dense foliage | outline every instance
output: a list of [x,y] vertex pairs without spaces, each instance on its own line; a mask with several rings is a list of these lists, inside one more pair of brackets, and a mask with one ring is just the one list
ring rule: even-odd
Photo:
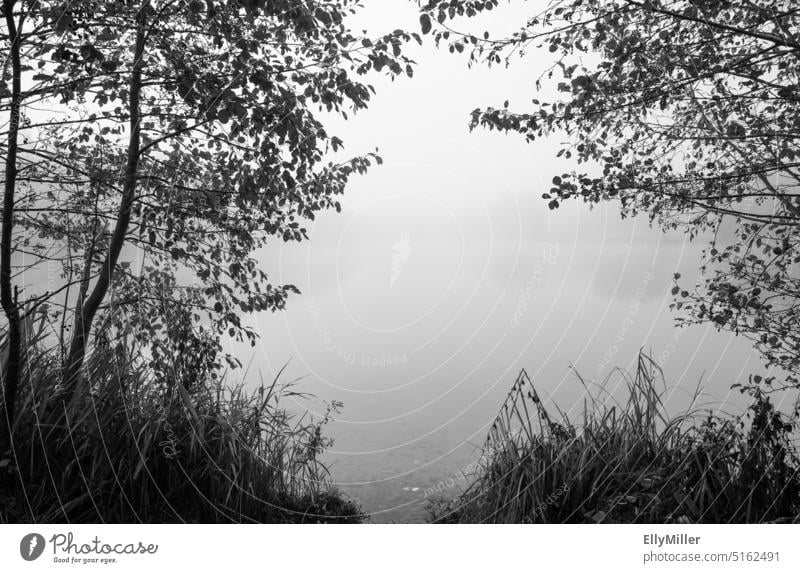
[[800,71],[800,14],[791,0],[561,0],[530,8],[531,17],[513,34],[501,37],[457,32],[459,17],[473,17],[500,6],[497,0],[432,0],[424,3],[420,26],[452,51],[469,53],[470,63],[512,64],[517,57],[548,57],[554,61],[542,77],[531,78],[531,86],[555,88],[558,98],[533,99],[528,109],[506,105],[472,112],[472,126],[516,132],[531,140],[565,132],[570,137],[557,156],[575,160],[580,167],[556,176],[543,196],[554,209],[567,199],[578,198],[588,202],[617,201],[624,215],[645,213],[666,227],[679,228],[709,241],[704,260],[706,273],[696,288],[675,284],[676,306],[687,321],[704,321],[751,338],[768,362],[789,371],[788,383],[797,385],[800,372],[800,191],[800,116],[798,78]]
[[[222,352],[222,336],[254,343],[256,333],[244,325],[242,313],[281,309],[295,286],[273,284],[254,256],[269,240],[298,241],[306,238],[305,223],[321,210],[339,207],[338,198],[352,173],[362,173],[379,159],[374,153],[333,164],[325,156],[344,145],[318,119],[320,113],[345,115],[366,107],[373,91],[361,78],[372,71],[397,76],[412,73],[411,63],[400,50],[413,36],[399,30],[377,38],[362,37],[349,29],[345,17],[360,7],[356,0],[253,2],[213,0],[143,0],[134,2],[5,0],[2,6],[6,26],[0,38],[13,63],[1,68],[0,107],[11,118],[0,149],[6,161],[0,289],[9,333],[9,355],[5,375],[5,402],[12,417],[22,361],[19,329],[28,303],[33,310],[46,301],[61,342],[63,383],[70,389],[78,384],[95,325],[102,319],[101,338],[112,346],[124,331],[150,352],[155,369],[164,369],[163,356],[204,347],[202,370],[237,364]],[[37,288],[21,279],[22,273],[41,274],[48,272],[47,287]]]

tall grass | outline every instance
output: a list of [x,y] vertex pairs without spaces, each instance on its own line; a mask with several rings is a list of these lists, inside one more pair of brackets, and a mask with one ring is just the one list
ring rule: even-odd
[[329,442],[321,433],[328,416],[315,420],[291,414],[281,407],[280,399],[298,395],[292,385],[275,381],[247,394],[241,386],[231,388],[210,379],[197,381],[189,391],[179,383],[154,379],[152,373],[122,347],[112,350],[98,347],[87,363],[88,381],[72,399],[65,402],[56,381],[60,380],[60,361],[54,352],[43,348],[44,319],[26,324],[26,371],[20,393],[11,456],[0,456],[0,522],[350,522],[362,520],[358,508],[331,488],[328,471],[318,458]]
[[486,439],[474,480],[456,499],[435,499],[428,505],[429,521],[444,523],[502,522],[507,523],[554,523],[587,522],[618,523],[704,523],[800,521],[800,464],[792,440],[793,424],[774,408],[767,394],[752,388],[753,401],[746,415],[732,417],[689,410],[679,415],[668,416],[663,400],[666,388],[660,368],[642,353],[633,376],[617,371],[627,389],[626,401],[619,403],[596,392],[584,405],[582,420],[575,424],[564,414],[553,415],[543,404],[525,370],[520,373]]

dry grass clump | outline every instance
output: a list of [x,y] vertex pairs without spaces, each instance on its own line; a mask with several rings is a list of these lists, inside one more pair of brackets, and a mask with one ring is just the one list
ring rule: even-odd
[[525,371],[521,372],[487,437],[478,471],[469,487],[455,499],[436,499],[428,505],[429,521],[441,523],[572,523],[591,522],[614,523],[757,523],[779,521],[800,521],[800,463],[792,441],[793,423],[776,410],[766,393],[751,387],[752,403],[744,416],[736,418],[708,413],[702,417],[692,409],[679,416],[668,416],[662,399],[666,390],[661,369],[643,353],[633,376],[617,371],[628,390],[625,403],[594,397],[584,405],[583,420],[577,425],[560,413],[557,419],[546,410]]
[[326,467],[317,458],[330,443],[320,432],[328,417],[315,421],[303,416],[293,416],[279,405],[281,397],[297,395],[291,384],[282,385],[276,380],[252,393],[209,379],[195,381],[190,390],[175,380],[154,379],[152,372],[119,347],[114,351],[97,347],[87,364],[88,380],[68,402],[61,399],[60,364],[52,352],[39,347],[44,337],[43,323],[34,328],[28,325],[25,377],[18,400],[18,415],[13,430],[13,449],[9,455],[0,455],[0,522],[80,523],[91,522],[131,523],[146,522],[350,522],[362,520],[359,508],[332,489]]

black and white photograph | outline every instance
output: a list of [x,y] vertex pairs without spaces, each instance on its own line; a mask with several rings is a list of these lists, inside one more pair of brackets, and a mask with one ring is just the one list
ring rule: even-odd
[[0,0],[0,123],[0,568],[4,571],[190,569],[201,571],[253,567],[294,571],[484,571],[495,568],[620,571],[798,571],[800,522],[800,4],[795,0]]

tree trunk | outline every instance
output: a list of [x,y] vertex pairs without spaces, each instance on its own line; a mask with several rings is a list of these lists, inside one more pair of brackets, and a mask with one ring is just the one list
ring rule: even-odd
[[19,383],[22,359],[20,314],[16,298],[12,293],[11,274],[12,239],[14,219],[18,140],[21,108],[21,82],[20,31],[15,24],[13,12],[15,0],[3,0],[4,15],[10,43],[10,57],[12,65],[12,86],[10,114],[7,141],[7,153],[5,165],[5,179],[2,221],[2,231],[0,235],[0,303],[8,321],[7,360],[3,377],[3,405],[0,423],[0,454],[11,445],[11,430],[15,415],[16,396]]
[[146,35],[146,9],[149,3],[144,3],[137,17],[137,27],[133,65],[130,82],[129,109],[130,117],[129,128],[130,132],[128,146],[126,167],[123,179],[123,192],[117,219],[103,264],[96,282],[82,307],[76,313],[72,338],[63,377],[63,384],[68,398],[73,393],[81,378],[81,373],[93,320],[108,290],[123,246],[130,222],[132,207],[136,197],[136,182],[140,151],[140,97],[142,86],[142,72],[144,65],[144,54]]

